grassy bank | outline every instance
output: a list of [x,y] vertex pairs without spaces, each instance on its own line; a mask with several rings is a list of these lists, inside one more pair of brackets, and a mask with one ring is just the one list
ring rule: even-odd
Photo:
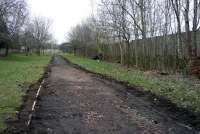
[[41,76],[43,74],[43,70],[44,68],[48,63],[50,59],[50,56],[38,56],[34,55],[30,56],[18,55],[8,55],[10,56],[4,58],[0,58],[0,132],[6,127],[4,122],[6,118],[12,116],[15,112],[15,108],[19,106],[20,105],[22,101],[22,97],[25,93],[25,87],[27,87],[32,83],[36,82]]
[[64,56],[73,63],[77,64],[87,69],[98,73],[105,74],[114,78],[121,81],[126,81],[128,82],[132,85],[140,86],[144,88],[144,90],[149,90],[154,93],[168,98],[169,99],[173,102],[182,107],[195,109],[196,111],[200,111],[200,81],[196,80],[192,80],[187,78],[176,78],[176,76],[170,77],[163,76],[149,73],[140,71],[138,70],[133,70],[129,71],[129,70],[123,67],[116,64],[106,62],[102,61],[100,62],[93,60],[85,58],[74,56],[70,54],[65,54]]

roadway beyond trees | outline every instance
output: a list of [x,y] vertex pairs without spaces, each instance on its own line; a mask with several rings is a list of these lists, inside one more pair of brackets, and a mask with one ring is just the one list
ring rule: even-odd
[[96,74],[91,73],[82,70],[67,62],[61,57],[57,56],[53,58],[52,63],[49,67],[49,72],[47,77],[45,77],[45,82],[40,94],[36,107],[36,110],[33,116],[28,133],[33,134],[47,133],[58,134],[134,134],[194,134],[198,132],[184,124],[173,119],[170,116],[165,110],[158,110],[159,108],[154,107],[152,102],[148,101],[148,97],[136,92],[128,92],[127,87],[117,82],[105,79]]

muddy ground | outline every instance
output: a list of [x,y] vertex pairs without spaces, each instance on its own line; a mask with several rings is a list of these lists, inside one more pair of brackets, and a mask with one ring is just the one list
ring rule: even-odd
[[[162,105],[159,101],[160,99],[150,94],[146,94],[139,91],[139,89],[130,88],[119,82],[105,78],[97,74],[91,73],[71,64],[59,56],[53,57],[52,63],[49,67],[49,73],[45,75],[45,83],[40,93],[36,107],[36,110],[33,115],[31,123],[28,129],[20,130],[19,127],[24,128],[18,124],[18,128],[14,128],[16,133],[41,134],[199,134],[198,129],[199,123],[195,123],[196,117],[186,111],[182,112],[174,106],[167,106],[168,103]],[[22,117],[26,118],[26,115],[22,116]],[[27,118],[22,121],[23,123]]]

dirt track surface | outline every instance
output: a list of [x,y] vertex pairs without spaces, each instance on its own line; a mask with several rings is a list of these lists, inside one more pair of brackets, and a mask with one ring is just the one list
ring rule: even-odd
[[144,98],[130,93],[124,92],[126,87],[120,84],[101,78],[94,74],[86,72],[80,69],[75,68],[57,55],[53,60],[50,68],[51,70],[50,74],[46,80],[38,100],[35,113],[33,116],[29,132],[31,134],[41,134],[45,133],[52,134],[199,134],[196,131],[168,117],[166,113],[159,111],[151,106],[152,104]]

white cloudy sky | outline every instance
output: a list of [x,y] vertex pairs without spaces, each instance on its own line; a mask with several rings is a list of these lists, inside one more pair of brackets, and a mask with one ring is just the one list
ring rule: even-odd
[[96,4],[98,0],[28,0],[28,4],[32,15],[37,15],[47,17],[51,20],[52,20],[52,31],[55,38],[58,42],[59,43],[60,43],[66,40],[66,36],[67,32],[69,32],[71,28],[72,27],[81,22],[83,19],[88,17],[92,12],[92,3],[94,3],[94,9],[95,9],[97,4]]

